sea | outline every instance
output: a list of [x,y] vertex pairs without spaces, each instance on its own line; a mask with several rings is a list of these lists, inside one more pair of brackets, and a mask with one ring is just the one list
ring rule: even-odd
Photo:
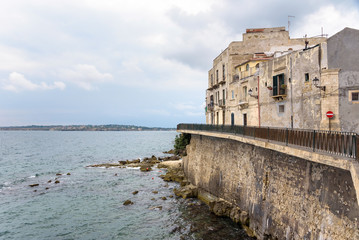
[[[159,177],[167,170],[155,168],[149,172],[142,172],[137,168],[96,168],[86,167],[92,164],[107,163],[155,156],[160,157],[169,156],[162,152],[172,149],[177,132],[173,131],[114,131],[110,132],[90,131],[85,132],[77,131],[0,131],[0,239],[37,239],[136,239],[251,239],[239,225],[226,218],[220,218],[209,212],[208,207],[196,199],[184,199],[174,196],[173,189],[179,187],[178,183],[166,183]],[[131,200],[133,205],[122,205],[127,200]]]

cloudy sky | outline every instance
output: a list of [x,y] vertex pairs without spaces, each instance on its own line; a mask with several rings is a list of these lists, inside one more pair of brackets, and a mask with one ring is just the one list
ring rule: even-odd
[[130,0],[2,0],[0,11],[0,126],[7,126],[41,124],[131,124],[145,126],[174,127],[181,122],[205,123],[204,107],[207,73],[212,64],[212,60],[234,40],[241,40],[246,28],[254,28],[287,26],[288,14],[296,17],[291,19],[290,34],[291,38],[320,35],[322,26],[326,34],[332,35],[346,27],[359,28],[359,0],[300,0],[253,0],[249,1],[237,0]]

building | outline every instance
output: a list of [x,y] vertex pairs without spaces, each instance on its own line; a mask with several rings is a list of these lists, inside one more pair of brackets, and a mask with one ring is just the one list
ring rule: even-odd
[[[206,95],[207,108],[206,113],[206,122],[210,124],[230,124],[256,126],[261,126],[334,130],[359,132],[359,31],[354,29],[346,28],[328,39],[323,37],[296,39],[290,39],[288,33],[284,28],[248,29],[241,42],[234,42],[213,61],[213,67],[209,72],[209,80]],[[330,119],[325,115],[329,111],[334,112],[334,117]]]

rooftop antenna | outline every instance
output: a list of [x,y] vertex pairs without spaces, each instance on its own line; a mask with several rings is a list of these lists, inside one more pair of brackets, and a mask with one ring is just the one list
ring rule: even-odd
[[290,26],[290,18],[295,18],[295,16],[288,15],[288,32],[289,34]]

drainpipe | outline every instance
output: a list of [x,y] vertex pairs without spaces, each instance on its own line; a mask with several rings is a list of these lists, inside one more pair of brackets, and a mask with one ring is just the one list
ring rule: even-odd
[[259,80],[259,76],[257,76],[258,82],[258,99],[257,97],[258,103],[258,126],[260,127],[261,126],[260,121],[260,95]]
[[294,122],[293,111],[293,94],[292,79],[292,56],[290,56],[290,80],[289,78],[290,86],[290,90],[291,94],[290,98],[291,108],[291,127],[293,130],[294,125],[293,127],[294,123],[292,122]]

